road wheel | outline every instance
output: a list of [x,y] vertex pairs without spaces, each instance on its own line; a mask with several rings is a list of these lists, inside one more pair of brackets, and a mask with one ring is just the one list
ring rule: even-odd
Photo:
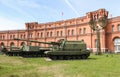
[[87,56],[86,55],[82,55],[82,59],[87,59]]

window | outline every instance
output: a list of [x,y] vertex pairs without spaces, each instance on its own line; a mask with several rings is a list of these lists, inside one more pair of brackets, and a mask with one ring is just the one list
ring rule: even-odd
[[86,34],[86,29],[85,27],[83,33]]
[[52,37],[53,33],[51,31],[50,33],[50,37]]
[[57,36],[59,36],[59,31],[57,31]]
[[21,39],[23,39],[23,35],[21,33]]
[[38,38],[40,38],[40,34],[39,33],[37,34]]
[[10,39],[12,39],[12,35],[10,35]]
[[41,31],[41,37],[43,37],[43,33]]
[[68,37],[70,34],[70,30],[68,30]]
[[120,24],[118,24],[118,31],[120,31]]
[[63,32],[61,31],[60,35],[63,36]]
[[34,26],[32,25],[28,25],[28,30],[34,29]]
[[49,32],[47,32],[47,37],[49,37]]
[[32,38],[33,36],[32,32],[30,35],[29,33],[29,37]]
[[74,35],[74,30],[72,30],[71,34]]
[[3,34],[3,39],[5,39],[5,36]]
[[0,36],[0,39],[2,39],[2,36]]
[[3,42],[0,44],[2,48],[5,46]]
[[112,32],[114,32],[114,25],[112,25]]
[[114,43],[114,47],[115,53],[120,52],[120,38],[115,38]]
[[25,39],[25,35],[24,33],[24,37]]
[[10,44],[10,47],[14,47],[15,45],[12,41]]
[[23,42],[22,41],[21,46],[24,46],[25,44],[25,42]]
[[51,27],[51,25],[48,26]]
[[13,38],[15,38],[15,35],[13,35]]
[[82,29],[80,27],[79,32],[79,34],[82,34]]

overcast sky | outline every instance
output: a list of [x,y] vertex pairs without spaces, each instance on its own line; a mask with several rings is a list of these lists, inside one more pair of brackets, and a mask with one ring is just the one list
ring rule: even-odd
[[69,19],[77,17],[85,16],[87,12],[88,12],[100,9],[100,8],[104,8],[109,11],[109,14],[112,14],[112,17],[120,16],[120,9],[119,4],[120,6],[120,0],[0,0],[0,31],[6,30],[25,29],[25,23],[28,22],[36,22],[41,23],[52,22],[56,21]]

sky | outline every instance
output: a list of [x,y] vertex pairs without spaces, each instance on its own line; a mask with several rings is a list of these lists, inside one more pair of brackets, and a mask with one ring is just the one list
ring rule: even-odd
[[34,22],[43,23],[52,22],[74,18],[85,16],[87,12],[94,11],[99,9],[104,8],[108,11],[109,11],[109,15],[113,17],[120,16],[120,10],[119,6],[120,0],[87,0],[0,0],[0,31],[9,30],[18,30],[25,29],[25,23],[30,22]]

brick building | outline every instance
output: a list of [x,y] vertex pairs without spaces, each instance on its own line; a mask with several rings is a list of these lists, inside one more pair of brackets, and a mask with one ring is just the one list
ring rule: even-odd
[[[95,52],[96,48],[96,38],[97,40],[96,32],[91,29],[89,23],[89,12],[85,14],[87,15],[85,16],[76,18],[65,20],[58,21],[54,22],[42,23],[35,22],[25,23],[26,28],[24,29],[26,30],[12,30],[0,31],[0,46],[20,46],[24,44],[27,44],[27,42],[21,41],[16,41],[12,39],[14,38],[19,38],[28,40],[37,40],[43,42],[56,41],[62,38],[69,40],[82,40],[82,39],[87,43],[87,47],[92,48]],[[120,17],[118,16],[119,17],[109,18],[108,17],[108,22],[106,27],[105,29],[100,31],[100,39],[102,51],[105,51],[105,49],[110,49],[108,50],[113,51],[115,52],[120,51]],[[105,9],[101,9],[91,12],[93,15],[97,15],[104,14],[107,12]],[[31,43],[31,45],[41,45],[36,43],[35,43]],[[46,45],[42,45],[40,46],[44,46]]]

